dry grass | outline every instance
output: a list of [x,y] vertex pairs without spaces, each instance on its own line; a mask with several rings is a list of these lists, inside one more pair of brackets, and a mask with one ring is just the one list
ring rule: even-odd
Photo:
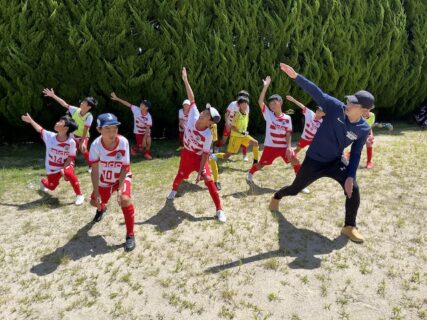
[[[132,167],[134,173],[133,198],[136,205],[136,234],[137,248],[130,254],[124,253],[122,246],[125,233],[121,211],[115,202],[111,202],[105,219],[99,224],[91,225],[94,211],[87,202],[80,208],[71,204],[74,199],[70,186],[64,183],[50,196],[43,196],[29,187],[43,174],[42,149],[12,153],[17,157],[6,157],[10,150],[2,147],[0,202],[0,319],[304,319],[427,319],[426,252],[427,235],[424,230],[427,208],[425,181],[427,181],[427,133],[413,128],[398,129],[392,134],[377,132],[373,171],[359,169],[358,176],[362,198],[358,220],[360,229],[368,240],[362,245],[347,243],[339,234],[343,218],[343,193],[335,182],[327,179],[319,180],[310,187],[312,193],[282,200],[280,214],[272,215],[266,207],[273,190],[293,181],[293,170],[279,161],[254,176],[258,188],[250,191],[243,176],[250,165],[236,155],[231,162],[221,163],[222,199],[229,220],[223,225],[212,219],[214,208],[205,186],[186,183],[180,188],[180,195],[173,203],[164,201],[177,169],[178,160],[176,156],[149,162],[138,159]],[[91,190],[89,175],[81,165],[77,171],[86,196]]]

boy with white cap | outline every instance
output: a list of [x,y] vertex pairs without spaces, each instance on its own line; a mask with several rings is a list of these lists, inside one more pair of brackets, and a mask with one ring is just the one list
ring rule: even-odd
[[178,113],[179,125],[179,139],[180,147],[176,150],[178,151],[182,150],[184,143],[183,145],[184,132],[186,124],[188,120],[188,117],[191,103],[189,99],[185,99],[182,104],[182,108],[180,109]]
[[186,89],[187,95],[191,103],[188,121],[184,133],[184,148],[181,153],[178,172],[174,180],[172,189],[166,197],[170,200],[174,199],[177,193],[178,188],[180,184],[184,179],[188,179],[189,175],[193,172],[197,172],[196,184],[203,179],[216,206],[216,216],[220,222],[226,222],[226,217],[224,211],[222,210],[221,203],[218,191],[210,175],[210,171],[208,163],[212,141],[212,134],[210,128],[211,124],[217,124],[221,118],[217,110],[209,105],[200,114],[197,108],[193,92],[187,77],[187,72],[184,66],[182,70],[182,78]]

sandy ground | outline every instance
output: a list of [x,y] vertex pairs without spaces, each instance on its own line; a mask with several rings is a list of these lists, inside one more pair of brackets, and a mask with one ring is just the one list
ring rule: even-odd
[[[21,178],[0,195],[0,319],[315,319],[427,319],[426,252],[427,235],[424,230],[427,208],[426,184],[427,178],[427,132],[404,130],[391,134],[377,134],[373,170],[359,169],[358,176],[362,199],[358,217],[359,228],[368,240],[362,245],[353,244],[339,235],[344,216],[343,207],[345,198],[338,184],[331,180],[322,179],[310,186],[311,193],[282,200],[280,214],[273,215],[266,208],[273,191],[293,180],[293,170],[279,161],[255,175],[256,187],[251,190],[245,182],[245,172],[251,165],[242,161],[240,155],[220,164],[222,187],[221,195],[228,220],[224,225],[213,219],[214,207],[204,184],[194,185],[195,176],[181,186],[178,198],[168,203],[165,198],[177,169],[178,157],[134,163],[133,197],[136,208],[136,250],[125,254],[123,247],[125,229],[121,212],[113,196],[105,219],[96,225],[91,223],[95,211],[87,201],[80,208],[73,205],[74,197],[70,185],[63,183],[49,195],[44,195],[31,188],[43,174],[43,170],[22,169]],[[84,194],[88,197],[91,191],[90,177],[83,167],[78,170]],[[365,151],[361,163],[365,163]]]

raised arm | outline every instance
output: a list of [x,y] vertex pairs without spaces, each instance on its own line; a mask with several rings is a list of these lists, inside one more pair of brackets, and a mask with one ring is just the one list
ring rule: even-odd
[[25,114],[27,115],[22,115],[21,117],[22,121],[23,121],[32,125],[35,130],[39,133],[44,129],[39,125],[39,124],[34,121],[28,113]]
[[195,102],[194,94],[188,80],[186,68],[184,67],[183,66],[182,73],[182,79],[183,79],[187,94],[187,96],[191,103]]
[[330,96],[322,91],[319,87],[301,75],[300,75],[290,66],[286,64],[282,63],[280,65],[280,69],[292,79],[294,79],[297,84],[308,93],[309,93],[311,97],[315,100],[318,105],[322,106],[325,110],[327,112],[330,107],[336,107],[344,105],[342,102],[335,98]]
[[293,103],[299,107],[303,110],[305,110],[306,106],[291,96],[289,95],[285,97],[287,98],[287,100]]
[[271,82],[271,78],[272,77],[268,76],[263,80],[263,87],[258,100],[259,108],[260,106],[262,112],[263,108],[263,107],[265,99],[266,93]]
[[44,90],[43,88],[43,93],[45,97],[50,97],[54,99],[56,101],[62,106],[67,109],[69,108],[69,104],[64,100],[56,95],[52,87],[50,90],[49,88],[45,88]]
[[116,101],[127,107],[131,108],[132,104],[127,101],[124,100],[118,97],[115,93],[116,92],[112,92],[111,95],[111,100]]

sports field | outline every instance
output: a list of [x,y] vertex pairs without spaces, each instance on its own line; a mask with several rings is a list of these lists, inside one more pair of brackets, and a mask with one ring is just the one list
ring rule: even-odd
[[[136,209],[136,249],[128,254],[123,249],[125,229],[122,212],[113,196],[106,215],[100,223],[91,224],[95,212],[86,199],[84,206],[75,207],[72,187],[62,181],[57,190],[47,195],[37,191],[39,179],[44,176],[44,145],[0,146],[0,319],[321,319],[427,319],[427,243],[426,222],[427,214],[427,131],[398,124],[393,132],[375,129],[374,166],[373,170],[359,169],[357,178],[362,193],[357,225],[367,241],[361,245],[348,242],[339,233],[343,222],[344,193],[333,180],[322,179],[309,186],[311,193],[283,199],[279,214],[272,214],[267,208],[270,197],[275,190],[293,180],[293,169],[279,161],[255,174],[256,186],[250,188],[245,181],[245,173],[251,167],[237,155],[227,162],[220,162],[221,196],[228,221],[222,225],[214,219],[215,208],[205,186],[193,184],[195,176],[181,186],[175,201],[165,201],[179,162],[175,141],[153,141],[153,161],[133,159],[133,197]],[[87,200],[91,191],[90,176],[80,157],[76,171]],[[362,153],[361,165],[365,163],[365,149]]]

